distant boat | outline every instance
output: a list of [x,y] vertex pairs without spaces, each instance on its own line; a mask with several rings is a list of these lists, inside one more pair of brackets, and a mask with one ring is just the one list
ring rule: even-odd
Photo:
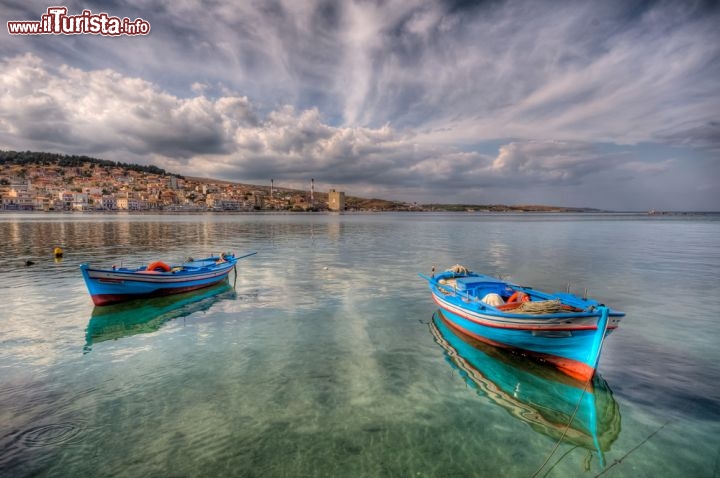
[[238,260],[257,253],[253,252],[236,258],[234,254],[226,253],[197,260],[190,259],[178,265],[171,265],[158,261],[133,269],[114,266],[110,269],[91,268],[87,263],[80,266],[84,280],[95,305],[102,306],[135,299],[175,294],[211,286],[227,278],[230,272],[235,267]]
[[595,372],[605,336],[617,327],[624,313],[610,309],[594,300],[575,296],[569,293],[546,293],[527,287],[520,286],[488,276],[468,271],[464,266],[456,265],[451,269],[431,277],[420,275],[428,281],[434,301],[439,305],[451,325],[466,335],[493,345],[523,350],[525,354],[553,364],[563,372],[580,380],[589,380]]
[[157,331],[162,325],[171,320],[208,309],[218,301],[232,296],[234,289],[225,278],[219,283],[202,289],[164,297],[148,299],[139,299],[102,307],[95,307],[86,329],[86,337],[85,352],[91,351],[93,345],[105,341],[118,339],[129,336]]
[[436,311],[429,327],[436,341],[444,350],[451,365],[459,370],[465,381],[515,418],[526,423],[534,430],[552,438],[597,452],[601,468],[605,465],[604,455],[619,436],[621,429],[621,416],[619,408],[607,383],[597,374],[588,382],[578,381],[547,365],[529,361],[505,349],[495,347],[476,340],[457,331],[442,311]]

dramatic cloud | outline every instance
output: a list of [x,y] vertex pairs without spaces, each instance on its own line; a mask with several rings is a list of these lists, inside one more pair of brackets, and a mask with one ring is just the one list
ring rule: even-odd
[[[513,1],[480,3],[408,1],[289,1],[220,3],[135,0],[116,5],[90,1],[65,4],[71,14],[85,9],[149,21],[153,28],[149,36],[113,38],[84,35],[7,36],[0,46],[0,147],[98,155],[110,159],[152,163],[181,173],[245,181],[266,181],[271,177],[289,184],[306,184],[308,178],[353,192],[408,200],[574,204],[621,209],[720,209],[720,180],[717,176],[720,146],[720,36],[720,10],[704,2],[652,2],[638,6],[619,2],[547,2]],[[39,19],[47,4],[17,1],[2,6],[8,20]],[[612,192],[601,195],[587,191],[599,183]],[[668,197],[683,198],[676,206]]]

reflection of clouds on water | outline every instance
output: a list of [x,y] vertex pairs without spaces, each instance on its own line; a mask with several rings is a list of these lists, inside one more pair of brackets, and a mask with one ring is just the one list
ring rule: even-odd
[[[2,318],[0,322],[0,362],[10,375],[16,370],[22,375],[37,367],[42,368],[50,366],[65,358],[65,354],[73,342],[72,335],[81,321],[77,311],[83,309],[83,299],[87,298],[82,281],[77,284],[64,283],[58,274],[44,272],[44,266],[40,264],[26,270],[22,269],[1,273],[3,283],[0,287],[0,306]],[[60,281],[56,288],[48,287],[48,282]],[[88,312],[92,307],[91,301],[87,306]]]
[[501,238],[503,237],[497,238],[494,237],[489,240],[486,254],[484,260],[491,264],[492,269],[500,271],[509,269],[511,258],[509,245]]

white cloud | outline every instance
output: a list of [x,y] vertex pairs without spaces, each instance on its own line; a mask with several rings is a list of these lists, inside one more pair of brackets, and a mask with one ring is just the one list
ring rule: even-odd
[[481,188],[492,190],[505,188],[509,182],[513,187],[562,186],[577,185],[590,175],[615,169],[629,173],[645,174],[667,170],[674,162],[648,163],[627,160],[626,155],[601,153],[588,143],[552,141],[512,141],[500,146],[496,156],[417,142],[418,136],[410,131],[400,132],[387,125],[378,128],[344,127],[328,125],[317,108],[298,110],[288,104],[261,116],[246,96],[236,96],[178,98],[141,79],[125,77],[111,70],[85,71],[65,66],[53,70],[32,54],[4,61],[0,109],[16,113],[4,116],[0,135],[9,147],[32,144],[34,148],[80,152],[124,161],[123,152],[136,161],[151,162],[173,171],[244,180],[262,180],[272,177],[298,183],[315,176],[333,184],[346,184],[369,191],[382,187],[397,193],[405,188],[415,194],[424,187],[472,196]]
[[181,99],[162,91],[146,80],[126,77],[112,70],[84,71],[66,66],[53,70],[46,68],[41,60],[31,54],[2,62],[3,74],[0,78],[0,109],[7,112],[3,119],[4,129],[0,133],[6,142],[22,143],[32,140],[37,148],[62,149],[85,152],[127,151],[144,155],[151,151],[184,157],[201,152],[222,152],[228,142],[223,128],[223,113],[232,108],[234,121],[253,121],[245,98],[224,98],[220,101],[212,101],[203,96]]
[[668,159],[663,161],[657,162],[628,161],[620,165],[621,169],[629,171],[638,175],[652,175],[664,173],[670,171],[672,167],[676,165],[677,161],[673,159]]

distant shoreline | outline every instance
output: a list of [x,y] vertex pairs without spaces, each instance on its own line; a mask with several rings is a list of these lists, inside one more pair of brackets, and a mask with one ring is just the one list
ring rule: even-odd
[[272,179],[270,185],[245,184],[234,181],[173,174],[153,165],[126,164],[84,156],[72,156],[53,153],[25,151],[0,151],[0,212],[18,213],[27,212],[61,213],[65,212],[125,214],[290,214],[324,212],[332,209],[350,213],[410,212],[473,214],[482,215],[515,214],[644,214],[652,216],[717,214],[711,211],[662,211],[651,209],[644,211],[616,211],[587,207],[571,207],[536,204],[479,204],[457,203],[447,204],[410,202],[353,196],[343,192],[345,210],[340,203],[331,208],[328,202],[328,192],[315,191],[314,186],[308,191],[273,186]]
[[380,211],[358,210],[334,211],[299,211],[287,210],[223,211],[192,211],[140,210],[136,211],[122,210],[103,210],[81,211],[66,210],[62,211],[20,210],[0,210],[0,215],[97,216],[154,216],[211,215],[227,216],[266,215],[307,216],[312,215],[318,216],[404,214],[412,215],[435,214],[442,214],[462,216],[489,216],[576,215],[598,216],[611,215],[638,215],[652,217],[720,215],[720,211],[667,211],[651,213],[643,211],[568,210],[564,211],[546,210],[468,211],[436,210],[395,210],[391,209]]

